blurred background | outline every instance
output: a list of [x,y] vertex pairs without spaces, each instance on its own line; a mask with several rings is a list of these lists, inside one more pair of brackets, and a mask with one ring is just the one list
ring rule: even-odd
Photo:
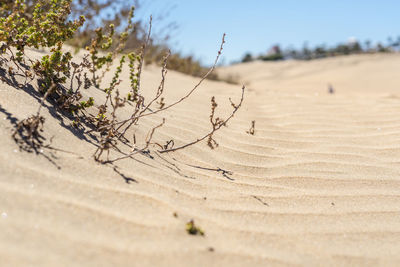
[[142,9],[139,13],[143,19],[151,14],[163,14],[168,16],[155,27],[161,27],[167,22],[174,22],[176,27],[172,33],[169,43],[174,50],[186,55],[194,54],[204,64],[212,64],[222,33],[227,32],[227,41],[222,62],[226,64],[259,57],[270,55],[280,51],[287,57],[303,58],[322,57],[335,53],[357,53],[362,51],[369,51],[398,50],[400,43],[400,17],[397,12],[400,8],[400,1],[392,0],[356,0],[348,1],[344,0],[330,1],[313,0],[299,1],[295,0],[267,1],[250,0],[246,1],[239,1],[221,0],[217,1],[207,0],[197,1],[193,0],[151,1],[142,0]]
[[[82,48],[89,44],[94,35],[97,27],[106,27],[111,23],[117,25],[117,31],[122,32],[127,23],[127,19],[131,5],[136,6],[134,22],[136,27],[130,35],[126,50],[139,50],[148,33],[150,16],[153,16],[150,48],[146,56],[146,64],[159,64],[168,50],[172,51],[167,68],[195,76],[202,76],[207,72],[207,68],[214,62],[223,34],[227,34],[224,50],[218,65],[227,65],[258,60],[269,61],[277,61],[290,59],[307,60],[343,55],[369,53],[394,53],[400,50],[400,18],[398,14],[400,7],[400,1],[392,0],[359,0],[347,1],[343,0],[331,1],[314,0],[300,1],[295,0],[265,1],[252,0],[244,1],[221,0],[217,1],[207,0],[198,1],[192,0],[173,0],[167,1],[154,0],[73,0],[71,17],[76,18],[83,14],[87,21],[70,45]],[[37,0],[27,0],[28,7],[32,7]],[[213,74],[209,78],[218,79],[217,74]]]

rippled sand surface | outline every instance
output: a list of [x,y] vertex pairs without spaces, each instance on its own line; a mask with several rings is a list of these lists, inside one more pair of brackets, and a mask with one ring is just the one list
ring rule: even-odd
[[[238,75],[247,86],[245,101],[242,108],[228,126],[215,136],[220,146],[212,151],[203,143],[178,152],[151,158],[144,156],[118,162],[120,175],[111,167],[96,164],[91,156],[96,146],[68,127],[71,122],[66,118],[54,118],[46,107],[42,112],[46,118],[44,135],[49,139],[53,136],[53,146],[73,153],[58,151],[43,151],[47,157],[21,152],[10,136],[13,123],[36,112],[39,98],[0,83],[0,266],[333,266],[399,266],[400,260],[400,55],[365,55],[332,58],[307,62],[251,63],[222,68],[218,71],[223,75]],[[165,141],[174,138],[176,145],[191,141],[209,130],[210,99],[214,94],[219,104],[217,111],[222,117],[230,111],[229,97],[238,102],[241,86],[208,81],[203,84],[192,98],[164,115],[146,118],[137,133],[145,133],[165,117],[168,123],[155,134],[155,140]],[[166,86],[166,102],[172,101],[192,88],[197,79],[170,71]],[[151,65],[145,70],[143,80],[144,94],[153,95],[160,78],[160,69]],[[206,232],[204,237],[187,235],[185,225],[191,218]],[[90,89],[83,94],[101,99],[103,93]],[[254,136],[246,133],[252,120],[256,120]],[[206,168],[231,171],[229,176]],[[328,83],[333,85],[335,94],[328,94]],[[129,74],[126,70],[123,86],[127,87]],[[118,116],[130,114],[128,106]],[[32,57],[41,55],[32,51]]]

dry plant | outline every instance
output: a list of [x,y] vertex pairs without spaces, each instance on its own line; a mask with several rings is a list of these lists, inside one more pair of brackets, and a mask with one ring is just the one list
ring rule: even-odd
[[[9,83],[18,88],[30,85],[36,80],[39,86],[33,89],[42,94],[42,99],[36,115],[31,116],[18,124],[13,136],[18,143],[28,145],[35,151],[43,145],[43,137],[40,133],[43,129],[44,118],[40,114],[46,100],[50,103],[50,108],[70,117],[74,126],[83,129],[85,135],[96,135],[96,149],[93,156],[96,161],[105,164],[111,164],[117,161],[133,157],[138,154],[150,156],[151,152],[167,153],[181,150],[205,140],[211,149],[219,146],[213,135],[232,119],[243,103],[245,87],[242,87],[240,101],[236,104],[231,101],[232,111],[226,118],[215,117],[217,105],[215,97],[211,97],[210,131],[190,142],[176,146],[173,138],[163,142],[157,142],[153,140],[155,132],[166,123],[165,118],[151,128],[146,135],[138,138],[135,132],[131,138],[127,138],[128,131],[139,127],[142,118],[161,114],[188,99],[213,72],[216,67],[224,46],[225,38],[224,34],[214,64],[189,91],[172,103],[166,103],[163,96],[170,52],[166,54],[162,60],[161,79],[153,97],[146,100],[141,91],[141,77],[145,59],[151,39],[152,20],[150,19],[146,40],[135,52],[121,55],[116,70],[111,73],[111,67],[124,48],[129,34],[132,30],[133,7],[130,12],[126,29],[115,38],[115,28],[111,23],[106,30],[98,27],[95,37],[87,48],[88,53],[78,63],[74,62],[71,54],[63,51],[63,43],[71,38],[75,32],[83,25],[84,18],[69,22],[71,0],[52,0],[50,4],[43,0],[38,1],[31,20],[24,19],[26,10],[23,0],[18,0],[13,4],[0,7],[0,12],[6,10],[6,17],[0,19],[0,67],[6,66],[2,73],[2,81],[15,81],[16,76],[24,78],[24,83]],[[41,60],[32,60],[25,52],[25,47],[50,47],[50,55],[43,56]],[[104,101],[97,104],[92,96],[83,101],[82,90],[93,86],[104,92]],[[121,74],[124,68],[128,68],[130,76],[130,92],[126,95],[120,94]],[[131,114],[123,119],[118,114],[118,110],[128,105],[133,108]],[[107,86],[103,86],[102,78],[108,74],[113,76],[112,80]],[[225,174],[231,173],[220,169],[214,169]],[[116,47],[113,52],[108,51],[110,47]]]
[[[149,146],[156,146],[159,153],[172,152],[183,149],[198,143],[206,139],[209,146],[213,148],[218,144],[213,138],[214,133],[226,125],[239,109],[243,103],[245,87],[243,87],[240,101],[237,105],[232,102],[233,109],[231,114],[225,119],[215,118],[215,110],[217,106],[214,96],[212,100],[210,120],[211,124],[211,130],[203,136],[191,142],[175,147],[176,142],[172,139],[168,140],[163,146],[158,142],[153,142],[153,136],[156,130],[164,125],[165,118],[161,123],[150,130],[147,135],[144,143],[140,147],[136,142],[136,137],[134,136],[132,142],[124,142],[130,149],[129,153],[117,148],[117,144],[122,141],[128,141],[125,137],[127,131],[134,125],[138,125],[141,118],[153,115],[167,110],[188,99],[214,69],[222,52],[225,41],[225,36],[224,34],[215,62],[206,75],[202,77],[198,83],[186,94],[176,101],[168,105],[164,103],[162,98],[167,72],[167,65],[169,54],[165,56],[163,65],[161,71],[161,80],[154,97],[148,101],[140,94],[135,86],[132,93],[135,97],[133,99],[135,109],[130,117],[126,119],[120,120],[113,115],[111,120],[106,124],[92,131],[98,131],[102,133],[102,139],[94,155],[95,160],[104,163],[112,163],[124,159],[129,158],[139,153],[149,153]],[[113,109],[111,114],[115,114],[116,109],[125,104],[126,100],[121,99],[117,90],[114,100],[110,98],[110,104]],[[114,158],[110,158],[110,152],[111,147],[122,155]],[[145,53],[141,51],[141,56],[138,62],[143,62]],[[152,109],[152,104],[159,104],[159,109]],[[141,67],[139,63],[138,77],[140,81],[140,71]],[[104,152],[108,155],[103,159]]]

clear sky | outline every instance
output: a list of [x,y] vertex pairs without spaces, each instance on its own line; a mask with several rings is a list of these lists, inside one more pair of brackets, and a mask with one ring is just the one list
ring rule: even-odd
[[389,36],[395,39],[400,35],[400,0],[275,0],[248,0],[244,1],[234,0],[144,0],[145,4],[141,16],[151,13],[158,13],[170,10],[167,20],[176,22],[179,28],[175,31],[170,42],[175,51],[180,51],[185,54],[193,54],[205,64],[210,64],[215,57],[223,32],[227,34],[227,43],[223,55],[223,63],[229,63],[235,60],[239,60],[247,51],[256,55],[265,52],[274,44],[280,44],[282,48],[292,47],[301,48],[306,41],[309,47],[321,44],[332,46],[340,42],[346,42],[350,37],[354,37],[363,42],[368,39],[374,43],[380,41],[386,43]]

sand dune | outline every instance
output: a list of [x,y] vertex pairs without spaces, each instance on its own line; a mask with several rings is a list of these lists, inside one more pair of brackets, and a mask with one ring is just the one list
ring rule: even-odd
[[[400,55],[364,55],[332,58],[307,62],[290,61],[277,63],[254,62],[227,67],[217,70],[224,75],[238,75],[248,88],[243,108],[227,127],[215,136],[220,146],[212,151],[203,143],[175,153],[149,158],[144,156],[118,162],[121,176],[108,166],[97,164],[91,157],[96,147],[68,128],[70,120],[52,116],[47,108],[42,111],[46,119],[44,135],[49,139],[53,136],[53,146],[70,152],[43,151],[54,163],[42,156],[21,152],[10,136],[15,121],[35,113],[39,99],[5,84],[0,85],[0,266],[292,266],[398,266],[400,262],[400,118]],[[210,96],[216,95],[222,115],[230,111],[228,98],[239,99],[241,87],[207,80],[191,99],[165,114],[168,123],[154,137],[160,141],[173,137],[177,143],[189,142],[209,129]],[[191,88],[198,79],[170,71],[166,86],[166,102],[171,101]],[[153,93],[160,79],[158,68],[151,66],[145,69],[143,81],[145,95]],[[185,225],[191,218],[206,232],[204,237],[187,235]],[[144,119],[144,132],[161,121],[161,116]],[[246,133],[252,120],[256,120],[256,134],[252,136]],[[233,172],[227,176],[203,168],[219,168]],[[101,98],[101,93],[90,88],[85,94]],[[335,87],[335,94],[328,94],[327,83]]]

